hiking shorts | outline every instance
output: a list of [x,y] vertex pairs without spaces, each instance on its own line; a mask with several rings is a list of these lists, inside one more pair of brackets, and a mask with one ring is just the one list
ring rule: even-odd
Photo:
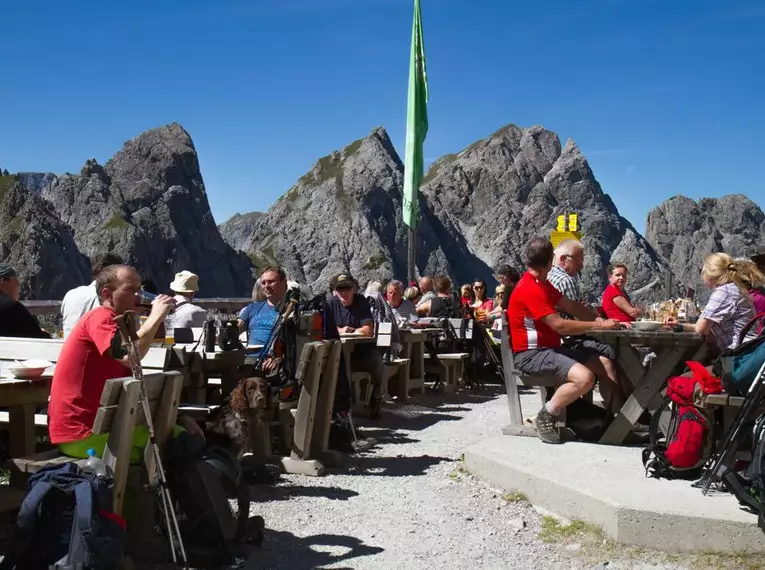
[[524,373],[529,374],[555,377],[562,383],[568,382],[568,372],[577,363],[583,364],[595,357],[602,356],[595,348],[582,346],[563,346],[556,349],[549,348],[526,350],[513,355],[514,367]]

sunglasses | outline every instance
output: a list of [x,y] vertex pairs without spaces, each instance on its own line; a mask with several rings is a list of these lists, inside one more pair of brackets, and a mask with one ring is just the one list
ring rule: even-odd
[[344,292],[351,291],[353,288],[350,286],[338,286],[340,287],[336,287],[336,290],[340,292]]

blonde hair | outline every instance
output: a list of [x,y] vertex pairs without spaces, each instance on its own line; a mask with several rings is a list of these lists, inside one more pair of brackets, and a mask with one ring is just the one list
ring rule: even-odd
[[730,256],[724,253],[713,253],[705,258],[702,271],[702,277],[708,278],[714,282],[716,286],[724,285],[730,283],[735,283],[745,294],[750,289],[759,286],[765,279],[757,267],[752,261],[743,259],[734,259]]
[[[472,288],[472,284],[463,284],[460,288],[460,292],[461,296],[471,296],[472,292],[473,292]],[[465,295],[465,291],[469,292],[467,293],[469,294]]]
[[419,295],[419,291],[417,288],[413,287],[409,287],[404,291],[403,296],[404,298],[410,301],[413,301]]
[[261,302],[267,299],[262,289],[260,279],[256,279],[255,284],[253,288],[252,295],[252,300],[255,302]]

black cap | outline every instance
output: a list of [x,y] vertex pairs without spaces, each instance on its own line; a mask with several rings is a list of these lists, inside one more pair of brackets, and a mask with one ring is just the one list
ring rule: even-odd
[[349,273],[342,273],[333,277],[330,281],[330,289],[333,291],[340,287],[350,287],[348,286],[358,287],[358,284],[354,277]]

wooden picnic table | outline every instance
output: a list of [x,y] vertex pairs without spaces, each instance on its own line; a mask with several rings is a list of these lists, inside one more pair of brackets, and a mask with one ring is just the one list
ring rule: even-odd
[[47,406],[50,393],[50,383],[53,373],[46,370],[46,374],[39,379],[33,380],[27,380],[12,378],[0,378],[0,405],[8,409],[9,457],[19,457],[35,454],[35,413],[37,408]]
[[[621,444],[645,410],[654,411],[661,405],[661,393],[669,377],[681,373],[686,361],[703,359],[706,354],[706,344],[702,335],[691,332],[618,330],[614,331],[590,331],[589,336],[614,347],[616,354],[617,373],[629,379],[634,387],[634,391],[607,430],[600,442],[608,444]],[[650,348],[656,355],[649,368],[644,368],[639,350],[640,346]]]

